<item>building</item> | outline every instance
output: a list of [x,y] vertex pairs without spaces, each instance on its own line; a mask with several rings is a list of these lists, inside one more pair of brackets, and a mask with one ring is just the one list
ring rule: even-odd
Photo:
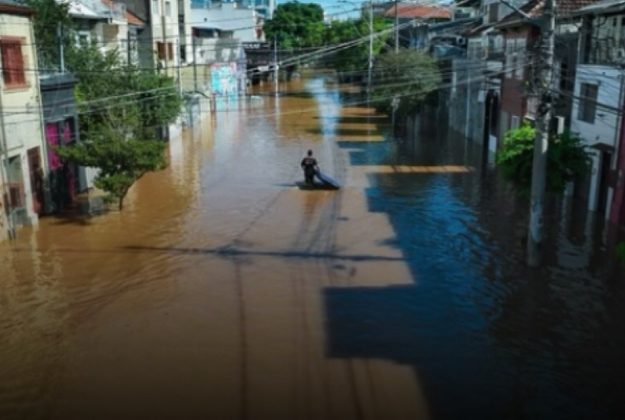
[[254,8],[242,7],[237,3],[219,3],[192,3],[191,12],[194,58],[194,62],[201,66],[210,73],[210,77],[204,79],[205,85],[200,87],[210,90],[213,94],[227,96],[237,95],[244,90],[247,82],[246,77],[247,66],[243,44],[262,40],[262,33],[259,29],[259,14]]
[[74,90],[76,79],[70,73],[58,74],[41,74],[40,79],[41,94],[43,107],[44,133],[46,139],[48,168],[47,176],[51,198],[47,211],[54,212],[62,212],[66,207],[74,202],[77,192],[88,189],[86,174],[87,168],[79,167],[70,162],[62,161],[55,151],[56,147],[69,145],[79,140],[78,119]]
[[[3,187],[2,201],[5,214],[2,223],[7,227],[38,224],[38,215],[44,211],[46,188],[47,157],[42,129],[43,123],[42,119],[39,80],[37,73],[30,70],[38,67],[31,17],[32,10],[12,0],[0,0],[0,65],[2,72],[0,79],[0,170]],[[6,237],[6,229],[0,235]]]
[[185,27],[179,23],[181,13],[179,9],[179,4],[184,7],[186,0],[179,1],[171,0],[119,0],[118,3],[125,5],[127,11],[144,25],[136,30],[137,53],[139,66],[146,69],[156,69],[176,79],[179,68],[182,64],[181,57],[182,45],[184,38],[179,31]]
[[453,63],[450,116],[450,125],[454,131],[469,140],[483,144],[485,154],[496,151],[499,137],[499,113],[504,55],[504,36],[495,26],[504,17],[511,13],[512,9],[497,2],[495,3],[490,0],[466,0],[458,4],[459,8],[454,10],[454,20],[465,20],[479,15],[480,20],[477,24],[462,33],[466,41],[466,56],[455,59]]
[[[592,168],[585,182],[577,186],[576,192],[587,204],[589,210],[602,214],[605,218],[609,218],[611,203],[617,204],[611,217],[615,221],[622,221],[622,174],[619,180],[617,168],[622,170],[623,159],[618,157],[618,150],[622,142],[621,133],[624,84],[623,66],[625,62],[625,47],[623,43],[625,36],[625,2],[612,0],[597,3],[579,10],[579,15],[583,18],[582,33],[575,82],[574,98],[571,116],[571,130],[579,135],[589,148],[592,160]],[[618,194],[613,194],[619,184]]]
[[[501,92],[502,90],[500,117],[500,140],[509,129],[518,128],[524,121],[534,122],[538,102],[535,86],[535,67],[534,62],[541,34],[540,21],[544,5],[544,0],[531,0],[519,8],[527,17],[512,12],[494,27],[504,33],[505,42],[504,46],[505,56]],[[594,2],[594,0],[563,0],[557,2],[556,9],[557,20],[556,37],[556,48],[554,60],[556,69],[553,87],[558,96],[554,110],[555,117],[560,117],[559,128],[564,129],[568,123],[568,112],[571,108],[572,86],[571,81],[575,79],[575,63],[578,25],[576,23],[579,19],[574,13],[581,8]]]
[[427,49],[429,46],[430,36],[429,25],[449,21],[453,17],[450,8],[439,6],[405,3],[399,3],[386,8],[382,15],[385,18],[390,20],[397,18],[400,27],[399,32],[400,46],[407,48]]
[[57,0],[61,2],[67,2],[74,25],[73,29],[77,41],[81,43],[96,43],[102,52],[118,51],[122,60],[135,65],[139,62],[139,36],[146,23],[129,11],[124,3],[111,0]]

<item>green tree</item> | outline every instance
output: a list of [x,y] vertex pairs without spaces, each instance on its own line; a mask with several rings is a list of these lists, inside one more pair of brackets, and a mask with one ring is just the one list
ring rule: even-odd
[[[552,136],[549,141],[547,169],[547,191],[558,193],[563,191],[567,183],[584,175],[589,167],[589,156],[581,139],[568,132],[556,136]],[[531,188],[531,182],[534,147],[534,141],[536,134],[535,129],[527,123],[518,128],[509,131],[505,134],[503,147],[497,156],[497,164],[501,167],[504,177],[515,184],[523,194],[528,195]]]
[[264,25],[264,30],[266,35],[266,39],[272,41],[276,39],[280,49],[290,49],[312,47],[317,47],[323,45],[324,31],[323,9],[320,5],[313,3],[307,3],[289,2],[277,6],[272,19],[267,20]]
[[95,185],[108,193],[108,199],[117,201],[119,210],[123,209],[123,201],[130,187],[147,172],[165,167],[164,143],[157,139],[158,129],[174,120],[180,113],[181,101],[172,79],[163,75],[134,68],[121,66],[117,52],[101,53],[96,45],[84,45],[74,49],[68,57],[68,65],[79,80],[76,89],[80,118],[81,142],[58,150],[60,156],[79,165],[98,168],[99,172],[95,180]]
[[392,111],[393,98],[397,99],[397,114],[405,115],[418,109],[430,92],[434,91],[439,86],[441,79],[439,67],[431,56],[415,50],[401,49],[396,53],[391,51],[380,55],[376,61],[373,70],[372,98],[375,106],[379,111],[388,113]]
[[21,2],[35,11],[33,22],[33,26],[39,61],[39,67],[45,69],[59,69],[61,60],[59,47],[61,42],[66,50],[72,48],[72,32],[73,24],[69,14],[69,2],[58,2],[55,0],[21,0]]
[[[332,56],[330,62],[333,68],[342,73],[347,77],[357,79],[365,77],[368,66],[369,54],[369,43],[367,39],[369,32],[369,23],[368,19],[361,18],[350,20],[336,20],[331,22],[325,29],[324,38],[326,46],[336,45],[358,40],[364,41],[349,48],[343,49]],[[375,37],[373,45],[373,57],[377,56],[385,45],[389,35],[382,35]],[[385,20],[376,17],[373,22],[373,30],[375,34],[391,26]]]

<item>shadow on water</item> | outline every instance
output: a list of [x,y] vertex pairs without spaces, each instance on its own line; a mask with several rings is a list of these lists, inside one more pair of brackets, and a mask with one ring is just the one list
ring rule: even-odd
[[625,418],[625,358],[621,357],[625,342],[622,326],[625,322],[625,275],[609,263],[612,259],[587,212],[571,211],[567,204],[554,200],[547,214],[548,227],[545,265],[539,270],[528,269],[523,261],[528,204],[516,196],[489,165],[481,165],[481,149],[460,139],[423,130],[417,139],[406,139],[402,142],[342,142],[339,146],[349,150],[351,165],[461,164],[483,169],[470,174],[369,173],[370,188],[366,189],[369,211],[387,214],[396,234],[395,246],[402,250],[415,284],[383,287],[329,287],[324,290],[328,339],[327,348],[330,357],[384,359],[413,367],[424,388],[434,418]]
[[372,124],[370,123],[384,124],[388,123],[388,119],[384,116],[380,115],[364,115],[360,116],[343,116],[339,117],[331,116],[316,116],[312,118],[319,120],[330,120],[334,121],[338,124]]
[[317,127],[305,130],[309,133],[318,135],[321,134],[333,134],[339,137],[356,136],[363,136],[380,135],[384,134],[378,129],[358,128],[333,128],[331,131],[322,127]]

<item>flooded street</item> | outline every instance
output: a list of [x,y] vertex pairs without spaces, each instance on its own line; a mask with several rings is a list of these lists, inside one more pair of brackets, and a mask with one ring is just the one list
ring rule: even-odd
[[[625,418],[625,279],[612,262],[594,218],[565,203],[551,208],[546,263],[540,270],[530,270],[523,264],[528,204],[513,193],[482,159],[480,148],[444,131],[435,117],[424,119],[419,135],[393,139],[388,120],[363,105],[350,104],[350,91],[321,76],[292,83],[279,99],[264,95],[219,106],[215,113],[170,142],[170,167],[145,176],[131,189],[124,210],[96,217],[43,218],[38,229],[20,229],[17,241],[0,244],[0,419],[390,419],[457,418]],[[294,183],[304,178],[298,162],[312,148],[323,170],[342,184],[340,191],[300,190]]]

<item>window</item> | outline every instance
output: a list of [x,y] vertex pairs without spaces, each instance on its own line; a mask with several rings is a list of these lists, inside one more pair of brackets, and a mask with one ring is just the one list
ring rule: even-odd
[[6,87],[17,87],[24,86],[26,82],[23,53],[22,55],[22,41],[19,39],[11,39],[4,38],[0,40],[0,57],[2,64],[2,75],[4,83]]
[[159,59],[162,60],[171,59],[174,57],[173,50],[173,43],[169,42],[170,43],[157,42],[157,54]]
[[152,13],[158,15],[159,13],[159,0],[152,0]]
[[159,59],[161,60],[165,60],[166,58],[166,48],[164,43],[162,42],[157,42],[157,54]]
[[597,101],[598,91],[598,87],[596,84],[582,83],[581,85],[579,102],[578,115],[578,120],[593,124],[595,119]]
[[165,4],[165,15],[167,16],[171,16],[171,3],[170,1],[166,1]]
[[497,3],[493,4],[489,4],[489,23],[498,22],[499,4]]

